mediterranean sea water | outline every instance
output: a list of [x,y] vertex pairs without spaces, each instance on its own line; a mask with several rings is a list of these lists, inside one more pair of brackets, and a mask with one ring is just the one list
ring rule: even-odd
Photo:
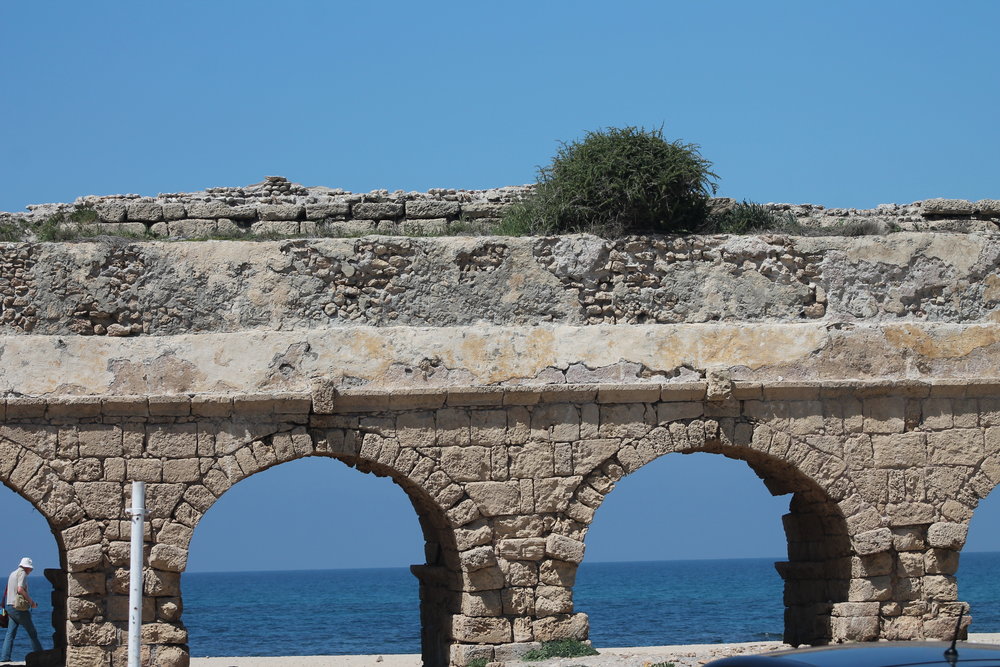
[[[183,574],[184,620],[190,634],[189,644],[192,656],[310,655],[420,653],[418,584],[406,568],[271,572],[191,573]],[[735,559],[581,564],[575,589],[575,608],[590,615],[591,638],[597,647],[780,640],[782,633],[782,583],[770,559]],[[973,632],[1000,632],[1000,553],[966,553],[961,556],[959,598],[972,604]],[[47,585],[42,577],[31,577],[33,595],[43,604],[34,614],[39,626],[50,616]],[[49,631],[43,627],[39,633],[47,646]]]

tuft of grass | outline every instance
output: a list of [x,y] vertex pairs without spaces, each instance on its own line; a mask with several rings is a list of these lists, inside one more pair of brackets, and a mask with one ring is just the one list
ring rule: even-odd
[[96,222],[98,219],[97,213],[94,209],[87,207],[75,209],[68,217],[70,222],[82,224],[88,224]]
[[486,667],[489,661],[485,658],[476,658],[467,663],[467,667]]
[[16,218],[15,220],[0,222],[0,242],[19,242],[24,240],[26,233],[26,227],[24,221]]
[[543,642],[542,647],[526,652],[522,658],[523,661],[532,662],[558,657],[578,657],[598,655],[598,651],[588,644],[575,639],[566,639]]
[[780,216],[761,204],[744,200],[729,210],[722,213],[709,216],[701,231],[705,233],[743,234],[765,231],[781,231],[786,230],[791,226],[797,226],[793,216]]
[[36,228],[35,233],[39,241],[46,242],[60,242],[80,239],[83,234],[82,224],[68,221],[63,214],[56,214],[49,217],[45,220]]

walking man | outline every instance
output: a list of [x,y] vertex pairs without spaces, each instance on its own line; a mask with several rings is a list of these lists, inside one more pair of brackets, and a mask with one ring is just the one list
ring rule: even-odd
[[30,610],[38,606],[28,592],[27,576],[33,571],[33,563],[31,558],[25,557],[20,560],[19,567],[9,575],[6,590],[5,609],[10,618],[0,657],[0,662],[10,662],[13,645],[19,626],[24,626],[32,643],[33,651],[41,651],[42,647],[39,641],[32,619]]

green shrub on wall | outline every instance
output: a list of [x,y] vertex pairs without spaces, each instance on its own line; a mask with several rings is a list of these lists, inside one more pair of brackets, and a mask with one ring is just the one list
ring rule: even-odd
[[607,237],[646,232],[669,233],[694,230],[702,224],[706,215],[708,197],[715,193],[717,176],[710,170],[711,163],[702,158],[696,145],[664,140],[662,129],[650,130],[633,127],[588,132],[582,141],[563,144],[549,166],[540,168],[537,186],[532,195],[509,208],[501,225],[501,233],[518,235],[587,232]]

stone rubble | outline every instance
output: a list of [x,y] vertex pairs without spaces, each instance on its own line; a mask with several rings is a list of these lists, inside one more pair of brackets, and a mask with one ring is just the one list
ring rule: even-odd
[[[267,176],[263,182],[243,187],[215,187],[192,193],[161,193],[154,197],[129,194],[78,197],[74,202],[29,205],[26,213],[0,213],[0,223],[21,220],[37,224],[58,213],[66,216],[83,208],[96,211],[97,220],[90,225],[96,233],[113,234],[124,232],[161,238],[189,238],[247,236],[360,236],[366,234],[440,235],[447,233],[491,233],[507,207],[532,191],[533,185],[499,187],[485,190],[431,189],[426,192],[376,190],[366,193],[355,193],[336,188],[303,186],[280,176]],[[772,212],[791,216],[804,227],[845,228],[865,224],[871,233],[894,231],[932,231],[995,232],[1000,221],[1000,200],[986,199],[977,202],[938,198],[906,204],[882,204],[872,209],[828,208],[821,205],[769,203],[763,205]],[[727,210],[738,203],[732,198],[715,198],[711,204],[714,210]]]

